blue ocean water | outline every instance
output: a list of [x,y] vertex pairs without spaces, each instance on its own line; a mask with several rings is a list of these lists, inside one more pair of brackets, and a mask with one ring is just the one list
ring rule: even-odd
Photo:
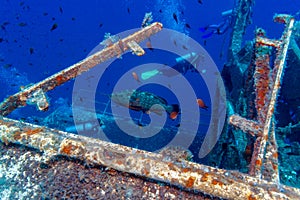
[[[227,50],[230,37],[231,27],[221,34],[210,34],[205,38],[201,28],[211,25],[217,25],[223,22],[222,12],[232,9],[235,0],[221,1],[223,0],[197,1],[178,0],[172,1],[168,0],[140,1],[129,0],[123,1],[110,1],[98,0],[82,1],[76,0],[72,1],[30,1],[2,0],[0,10],[0,79],[1,87],[0,100],[19,91],[21,87],[38,82],[51,75],[87,57],[92,50],[103,40],[105,33],[118,34],[124,31],[140,27],[145,14],[152,12],[154,22],[161,22],[165,28],[171,29],[187,35],[195,40],[207,51],[220,71],[227,60]],[[154,62],[174,66],[178,56],[164,51],[146,49],[146,55],[141,59],[129,53],[123,55],[121,59],[115,60],[107,71],[105,76],[101,77],[95,98],[98,103],[95,107],[99,113],[110,113],[112,108],[106,108],[109,101],[108,95],[113,91],[115,85],[122,75],[135,66]],[[253,11],[252,24],[248,27],[244,41],[253,39],[255,28],[262,27],[267,30],[269,38],[277,38],[281,36],[283,27],[273,23],[272,18],[275,13],[282,13],[295,14],[299,11],[300,3],[296,0],[268,0],[264,1],[256,1]],[[48,111],[44,113],[39,112],[33,106],[16,110],[12,113],[11,117],[31,122],[37,121],[45,123],[44,119],[59,108],[68,110],[72,104],[73,85],[75,81],[71,81],[47,93],[51,105]],[[196,153],[210,122],[211,106],[212,102],[205,81],[198,75],[188,70],[181,73],[190,81],[197,97],[201,98],[210,107],[207,111],[201,108],[197,108],[197,112],[203,113],[198,132],[197,138],[191,146]],[[170,138],[175,135],[169,134],[163,133],[149,141],[132,139],[124,139],[125,135],[116,133],[109,136],[110,141],[153,151],[157,150],[166,144]],[[177,104],[178,100],[172,92],[172,88],[150,85],[138,87],[141,89],[146,88],[171,104]],[[149,119],[146,113],[130,111],[134,119],[142,118],[142,121],[135,120],[136,123],[149,123]],[[176,120],[167,119],[167,123],[176,130],[180,125],[180,115]],[[74,125],[71,113],[65,127],[58,127],[63,128]],[[56,115],[57,120],[64,120],[62,116]],[[54,127],[59,124],[45,124]],[[155,146],[150,146],[158,141],[159,145]],[[182,45],[183,41],[176,41]],[[139,75],[146,71],[139,71]]]

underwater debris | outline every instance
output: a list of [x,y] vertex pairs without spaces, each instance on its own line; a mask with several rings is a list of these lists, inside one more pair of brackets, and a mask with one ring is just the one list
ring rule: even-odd
[[38,89],[37,91],[32,94],[32,96],[28,96],[28,98],[26,102],[27,104],[31,104],[31,105],[33,104],[37,106],[38,110],[44,111],[48,110],[49,105],[48,100],[45,94],[42,90],[43,89]]
[[[113,43],[117,42],[119,39],[120,38],[116,35],[111,35],[111,33],[105,33],[103,41],[99,43],[105,47],[109,47],[109,46],[113,45]],[[99,27],[102,27],[102,24],[100,24]]]
[[[294,18],[289,15],[275,15],[274,21],[281,23],[285,23],[285,30],[280,40],[273,40],[262,37],[258,34],[256,37],[256,58],[255,63],[256,65],[254,75],[254,86],[256,94],[255,100],[255,104],[257,111],[257,122],[254,121],[249,124],[249,120],[240,117],[236,115],[229,116],[229,123],[249,133],[253,134],[257,137],[255,143],[250,165],[249,174],[258,178],[263,178],[274,182],[279,183],[278,163],[277,143],[275,137],[275,123],[273,115],[274,113],[277,96],[281,83],[281,78],[284,66],[286,56],[294,24]],[[276,58],[274,62],[274,67],[272,70],[269,63],[270,60],[268,51],[261,50],[270,46],[271,46],[277,49]],[[248,126],[247,131],[245,126]],[[265,151],[266,145],[267,147],[266,152]],[[270,144],[267,146],[267,142]]]
[[145,15],[142,22],[141,27],[144,28],[149,25],[150,25],[150,24],[153,20],[152,12],[148,12],[150,13],[145,13]]
[[[44,80],[33,85],[16,94],[11,96],[4,100],[0,105],[0,115],[6,116],[18,107],[25,106],[27,99],[31,97],[36,91],[41,89],[42,92],[46,92],[53,89],[58,86],[63,84],[68,81],[76,77],[103,62],[113,57],[122,55],[126,51],[130,48],[128,42],[132,45],[134,40],[136,44],[156,33],[162,30],[162,24],[156,22],[137,32],[127,37],[100,51],[69,67],[49,77]],[[138,54],[141,52],[137,52]]]
[[138,45],[135,41],[130,41],[127,43],[128,47],[132,50],[132,53],[138,56],[141,56],[145,54],[145,52],[143,48]]
[[236,60],[236,56],[237,54],[241,49],[242,44],[243,40],[243,36],[245,32],[247,26],[252,23],[252,22],[251,18],[253,10],[254,0],[239,0],[241,1],[237,1],[236,0],[237,4],[232,14],[233,19],[233,30],[230,43],[229,60],[231,59]]

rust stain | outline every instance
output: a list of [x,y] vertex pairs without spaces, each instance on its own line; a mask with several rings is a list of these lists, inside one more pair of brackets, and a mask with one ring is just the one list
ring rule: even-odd
[[261,159],[257,159],[255,162],[256,167],[257,166],[261,166],[262,164],[262,163]]
[[191,169],[189,168],[183,168],[182,171],[183,172],[185,173],[191,171]]
[[187,188],[189,188],[193,187],[194,183],[196,179],[196,177],[190,176],[186,182],[186,184],[185,184]]
[[124,163],[120,160],[118,160],[115,162],[119,165],[122,165]]
[[200,180],[201,182],[205,182],[209,180],[208,179],[209,174],[208,173],[204,173],[201,178]]
[[37,134],[38,133],[44,131],[44,130],[43,126],[42,128],[38,127],[40,128],[29,129],[31,128],[26,128],[23,130],[25,134],[30,136],[31,135]]
[[13,136],[13,139],[16,140],[20,140],[21,138],[21,132],[20,131],[16,131]]
[[70,144],[66,144],[68,145],[64,145],[61,149],[61,152],[65,154],[70,155],[72,151],[74,146]]
[[213,185],[218,185],[223,186],[223,183],[220,181],[216,179],[213,179],[212,182]]
[[61,75],[57,76],[55,80],[56,80],[57,84],[60,85],[63,83],[64,83],[65,78]]
[[173,163],[169,162],[168,165],[169,169],[175,171],[176,171],[176,169]]
[[278,169],[278,165],[274,164],[272,164],[272,166],[273,170],[277,171]]
[[256,199],[253,195],[249,195],[248,198],[248,200],[256,200]]
[[5,145],[8,145],[9,143],[8,139],[6,137],[2,136],[1,140],[3,141]]
[[141,172],[142,172],[143,175],[148,176],[150,173],[150,171],[145,168],[143,168]]

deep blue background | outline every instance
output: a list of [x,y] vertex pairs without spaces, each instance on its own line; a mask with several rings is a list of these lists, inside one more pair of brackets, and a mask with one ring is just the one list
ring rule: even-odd
[[[170,21],[174,21],[172,15],[167,16],[158,12],[158,8],[162,9],[163,13],[168,13],[167,8],[172,13],[177,10],[184,13],[180,18],[190,25],[193,29],[188,29],[189,35],[203,45],[203,40],[198,29],[209,24],[216,24],[222,21],[221,12],[232,8],[233,0],[224,1],[218,0],[203,1],[202,5],[195,1],[190,0],[180,1],[183,6],[175,7],[170,6],[166,7],[166,1],[136,1],[132,0],[124,1],[113,1],[97,0],[81,1],[77,0],[71,1],[17,1],[2,0],[0,10],[0,24],[6,28],[0,30],[0,37],[3,41],[0,44],[0,66],[12,65],[20,72],[26,73],[29,81],[34,82],[38,81],[86,57],[90,50],[94,48],[98,43],[102,41],[104,33],[107,32],[114,34],[133,28],[140,27],[145,12],[153,11],[154,21],[159,21],[163,23],[165,27],[170,28]],[[277,37],[281,35],[282,26],[273,23],[272,20],[274,13],[287,13],[294,14],[300,9],[299,2],[295,0],[267,0],[265,1],[256,1],[253,17],[253,24],[247,29],[246,39],[251,39],[255,27],[262,27],[267,30],[268,35],[272,37]],[[213,36],[206,41],[206,49],[214,59],[220,69],[226,60],[225,56],[220,60],[220,55],[224,38],[229,39],[229,33],[221,36]],[[54,23],[58,25],[57,29],[53,31],[49,31]],[[29,49],[34,48],[34,53],[30,54]],[[222,49],[226,54],[226,46]],[[20,23],[25,23],[25,26],[20,26]],[[60,11],[60,6],[62,9],[62,14]]]

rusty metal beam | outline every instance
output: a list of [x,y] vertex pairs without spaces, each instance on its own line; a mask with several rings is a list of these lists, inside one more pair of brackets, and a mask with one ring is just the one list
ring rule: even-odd
[[[256,96],[255,101],[257,113],[257,123],[254,122],[250,123],[247,119],[234,115],[229,118],[229,122],[233,122],[231,124],[245,131],[254,132],[257,130],[256,135],[257,137],[254,145],[254,149],[250,165],[249,174],[258,178],[262,178],[262,176],[267,179],[279,182],[277,145],[275,135],[275,129],[272,125],[273,117],[278,93],[280,88],[283,69],[288,48],[291,38],[292,31],[294,26],[294,19],[291,15],[280,14],[274,16],[274,22],[285,23],[285,29],[280,40],[273,40],[267,39],[264,35],[258,34],[256,40],[256,54],[254,80],[254,85]],[[272,70],[269,63],[270,57],[269,45],[277,49],[276,58],[274,62],[274,67]],[[270,142],[271,147],[266,149],[267,142]],[[262,173],[262,166],[268,166]],[[261,128],[257,128],[256,124],[259,124]],[[273,173],[264,173],[269,170]],[[250,125],[250,127],[244,128]]]
[[[139,56],[143,55],[144,51],[143,49],[139,48],[138,43],[144,40],[154,34],[162,30],[162,24],[157,22],[154,23],[127,37],[109,46],[98,52],[67,68],[47,78],[42,81],[31,86],[23,90],[16,94],[9,97],[3,102],[0,105],[0,115],[6,116],[7,115],[17,108],[26,105],[28,99],[33,99],[33,103],[37,104],[39,109],[44,110],[48,110],[48,103],[44,100],[46,100],[44,93],[57,87],[85,72],[103,62],[109,59],[117,56],[121,56],[124,52],[130,49]],[[35,97],[38,91],[39,96],[36,99]],[[41,95],[43,98],[38,99]]]
[[241,50],[243,40],[243,36],[248,25],[251,24],[252,10],[252,5],[253,7],[255,1],[253,0],[238,0],[235,6],[233,16],[232,16],[234,20],[233,25],[233,29],[231,37],[230,45],[228,55],[228,59],[231,63],[237,60],[236,57],[237,53]]
[[45,161],[49,161],[53,156],[62,155],[81,160],[89,164],[102,165],[118,170],[169,183],[180,187],[187,190],[191,190],[200,191],[214,196],[229,199],[300,199],[300,190],[286,186],[260,179],[235,171],[230,171],[211,167],[182,160],[170,160],[166,158],[161,154],[157,154],[103,141],[95,139],[51,129],[14,120],[3,117],[0,121],[0,140],[6,144],[13,143],[37,149],[44,152]]

